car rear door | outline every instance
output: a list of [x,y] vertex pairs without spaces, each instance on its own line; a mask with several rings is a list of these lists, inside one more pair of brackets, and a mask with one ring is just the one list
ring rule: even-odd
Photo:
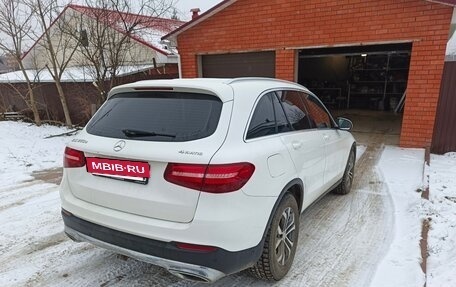
[[324,141],[322,136],[318,130],[313,128],[302,98],[302,92],[289,90],[277,92],[280,103],[278,101],[279,106],[282,106],[289,121],[294,131],[281,134],[281,137],[289,152],[293,161],[299,177],[303,180],[305,189],[304,202],[304,207],[312,202],[321,195],[323,191],[324,181],[325,157]]
[[[211,158],[223,143],[227,132],[233,101],[223,103],[216,95],[187,92],[153,92],[135,92],[118,94],[110,98],[91,120],[83,131],[70,143],[69,147],[84,152],[88,166],[77,168],[65,168],[65,174],[69,187],[74,196],[89,203],[120,211],[157,219],[178,222],[192,222],[198,202],[200,191],[183,187],[166,181],[164,176],[168,163],[197,164],[208,164]],[[149,167],[151,177],[145,179],[119,175],[103,174],[100,163],[118,162],[133,165],[138,165],[140,169]]]

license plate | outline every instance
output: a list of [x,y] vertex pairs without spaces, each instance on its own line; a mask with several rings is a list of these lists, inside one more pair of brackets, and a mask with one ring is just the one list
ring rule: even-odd
[[146,182],[150,177],[150,165],[146,162],[142,162],[121,160],[101,158],[89,157],[86,158],[87,164],[87,171],[95,175],[107,176],[119,179],[123,179],[128,180]]

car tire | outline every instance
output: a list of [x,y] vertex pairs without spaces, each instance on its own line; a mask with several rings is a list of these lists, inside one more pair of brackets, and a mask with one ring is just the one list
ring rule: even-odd
[[355,156],[355,148],[352,148],[349,155],[344,173],[342,180],[338,186],[333,190],[333,193],[344,195],[350,193],[353,182],[355,170],[355,161],[356,163]]
[[263,248],[262,254],[256,264],[249,269],[250,274],[260,279],[272,281],[277,281],[283,278],[288,272],[293,262],[298,242],[299,228],[299,218],[300,214],[295,197],[291,194],[286,194],[280,203],[273,217],[267,233]]

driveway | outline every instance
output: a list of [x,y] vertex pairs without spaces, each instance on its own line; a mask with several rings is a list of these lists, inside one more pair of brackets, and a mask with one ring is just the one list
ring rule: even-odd
[[[12,188],[0,189],[0,263],[0,286],[34,286],[38,285],[67,286],[206,286],[208,285],[179,280],[160,268],[115,254],[85,243],[77,244],[72,242],[63,235],[59,209],[58,187],[54,185],[60,181],[61,169],[34,173],[35,179]],[[255,280],[243,272],[226,277],[217,282],[212,286],[368,286],[379,261],[385,253],[392,236],[393,221],[392,216],[392,204],[386,188],[376,171],[375,165],[379,158],[383,147],[384,135],[379,132],[366,137],[367,149],[357,162],[355,179],[352,193],[345,196],[329,194],[301,215],[300,241],[292,270],[282,281],[271,284]]]

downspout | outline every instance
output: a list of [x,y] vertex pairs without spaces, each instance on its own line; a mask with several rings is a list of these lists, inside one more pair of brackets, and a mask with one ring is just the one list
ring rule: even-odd
[[181,57],[179,53],[175,54],[177,55],[178,61],[178,67],[179,79],[182,79],[182,70],[181,61]]

